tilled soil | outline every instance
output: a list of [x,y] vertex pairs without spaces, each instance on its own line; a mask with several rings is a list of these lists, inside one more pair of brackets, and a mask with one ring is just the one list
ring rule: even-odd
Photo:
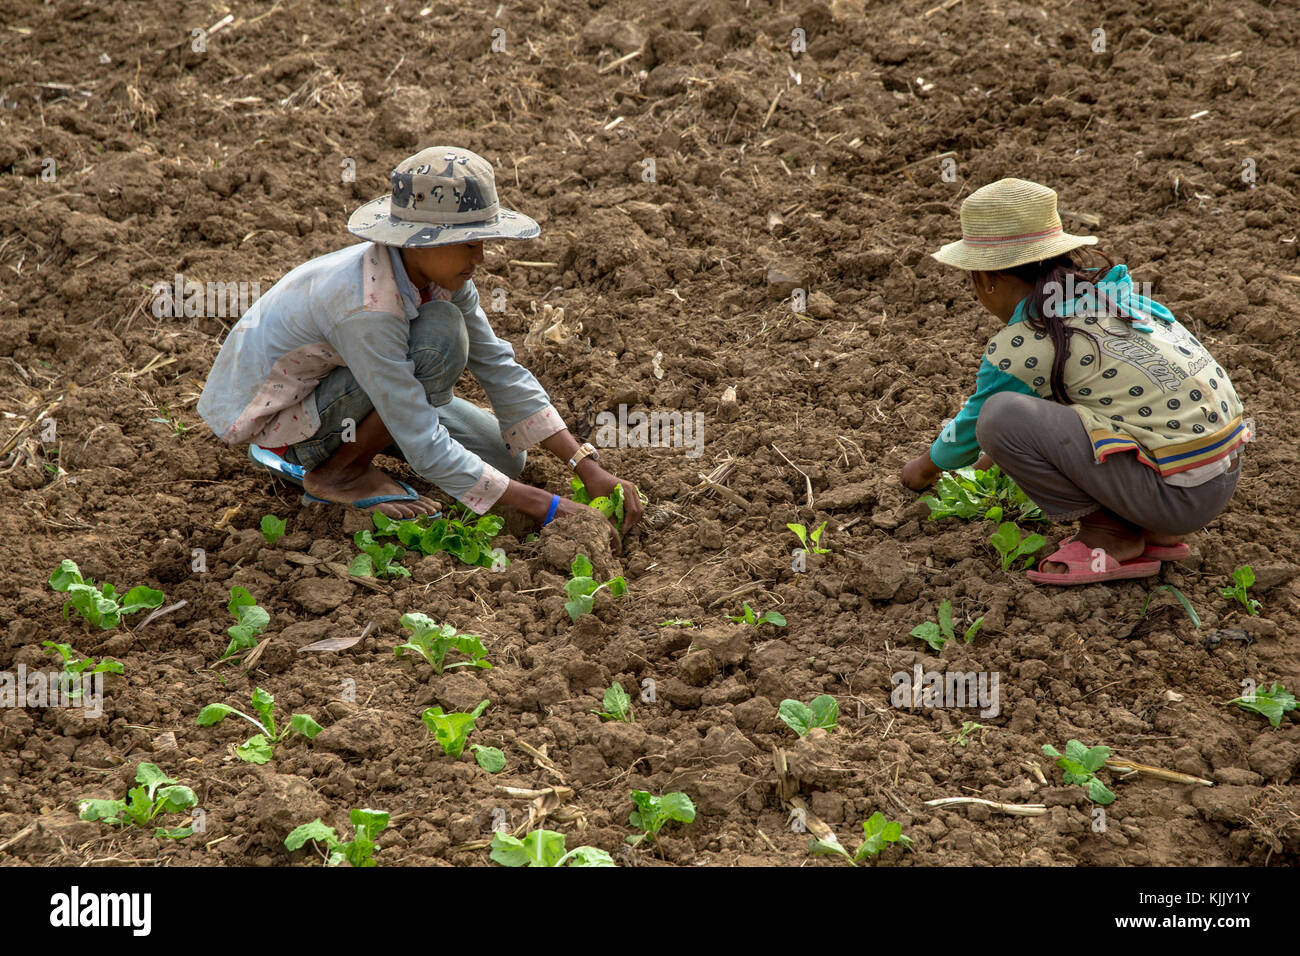
[[[1300,301],[1296,238],[1300,12],[1284,2],[966,3],[635,2],[109,4],[4,2],[0,39],[0,351],[0,668],[49,668],[45,639],[123,661],[97,721],[59,708],[0,710],[0,859],[8,863],[313,864],[282,846],[287,831],[318,816],[346,831],[348,810],[369,805],[395,815],[377,858],[383,864],[486,864],[493,821],[524,825],[527,806],[495,788],[573,788],[546,824],[629,863],[803,865],[810,860],[796,800],[852,848],[873,811],[901,821],[915,848],[885,852],[883,864],[1293,864],[1300,860],[1300,731],[1224,705],[1248,678],[1297,686],[1297,350],[1290,326]],[[353,207],[386,191],[388,169],[423,145],[462,144],[493,159],[503,202],[541,221],[539,241],[491,246],[478,286],[506,297],[494,319],[580,436],[617,406],[704,413],[704,449],[608,449],[604,457],[651,496],[655,517],[612,556],[599,526],[563,520],[533,541],[512,521],[505,574],[411,555],[412,579],[362,584],[330,572],[351,559],[358,516],[309,508],[214,438],[193,407],[232,317],[154,317],[151,286],[173,279],[271,284],[296,264],[352,241],[343,227]],[[1009,174],[1056,187],[1068,230],[1090,232],[1204,340],[1231,375],[1259,430],[1230,510],[1192,539],[1193,557],[1161,572],[1200,609],[1199,631],[1166,593],[1138,618],[1153,580],[1048,592],[1004,570],[987,542],[993,523],[934,522],[896,475],[964,400],[994,321],[928,253],[956,235],[962,197]],[[76,820],[78,799],[120,795],[147,759],[197,790],[207,830],[180,843]],[[184,608],[102,633],[65,618],[47,578],[63,557],[122,588],[148,583]],[[262,768],[237,760],[240,721],[194,726],[205,702],[245,704],[255,685],[326,726],[312,743],[292,739]],[[1072,738],[1109,745],[1118,756],[1213,780],[1212,788],[1102,774],[1119,796],[1100,827],[1092,804],[1040,752]],[[410,610],[484,636],[494,669],[434,677],[425,663],[392,654]],[[1000,710],[891,707],[893,674],[922,670],[997,672]],[[503,774],[442,756],[419,718],[426,706],[466,709],[492,701],[472,740],[506,750]],[[658,852],[624,852],[632,789],[689,793],[700,815],[666,831]],[[271,613],[270,640],[251,670],[221,665],[231,587],[246,586]],[[560,588],[578,551],[629,580],[628,595],[571,624]],[[935,654],[907,633],[947,598],[963,624],[983,615],[979,637]],[[776,717],[780,701],[836,696],[839,729],[800,740]],[[1237,565],[1253,565],[1263,613],[1252,619],[1218,593]],[[1039,817],[994,816],[985,806],[927,809],[925,800],[962,795],[1048,806]],[[592,713],[611,681],[633,690],[636,723],[605,723]],[[793,521],[829,527],[805,573],[792,570]],[[545,304],[565,309],[565,337],[523,345]],[[566,469],[538,449],[524,478],[565,491]],[[785,629],[730,624],[743,603],[785,614]],[[256,529],[263,514],[288,516],[289,535],[267,547]],[[296,653],[311,641],[369,633],[347,651]],[[190,35],[234,14],[196,53]],[[807,313],[791,311],[791,288],[809,290]],[[719,493],[700,479],[729,462]]]

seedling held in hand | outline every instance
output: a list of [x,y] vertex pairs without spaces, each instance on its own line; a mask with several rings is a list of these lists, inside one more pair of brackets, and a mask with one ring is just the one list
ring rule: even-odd
[[[129,790],[125,800],[83,800],[79,805],[79,819],[87,821],[99,821],[116,826],[130,825],[146,829],[159,815],[166,813],[181,813],[197,804],[197,799],[192,789],[178,784],[152,763],[142,763],[138,766],[135,780],[140,785]],[[193,834],[193,827],[164,828],[156,827],[155,836],[181,840]]]
[[1282,716],[1297,709],[1297,699],[1278,682],[1274,682],[1269,690],[1257,690],[1253,693],[1236,698],[1227,702],[1236,704],[1243,709],[1263,715],[1274,728],[1280,728]]
[[83,579],[75,562],[64,558],[48,582],[55,591],[67,593],[70,599],[64,605],[63,613],[66,620],[74,608],[90,625],[105,631],[116,627],[124,616],[146,609],[158,608],[163,602],[165,594],[142,585],[130,589],[125,595],[119,596],[112,584],[103,584],[102,589],[95,587],[92,579]]
[[742,613],[736,616],[729,616],[730,621],[757,627],[763,624],[771,624],[778,627],[786,626],[786,618],[778,612],[769,610],[759,617],[749,604],[744,602]]
[[1022,556],[1027,557],[1023,567],[1028,568],[1033,562],[1033,555],[1045,545],[1046,541],[1041,534],[1033,533],[1023,537],[1020,530],[1014,522],[1002,522],[989,539],[991,543],[1001,556],[1003,571],[1010,570],[1012,564]]
[[820,540],[828,522],[824,522],[809,534],[805,524],[787,523],[787,527],[796,534],[804,551],[811,554],[825,554],[830,553],[830,549],[820,547]]
[[838,719],[838,703],[832,695],[820,695],[812,700],[808,705],[793,699],[784,699],[779,707],[778,716],[802,738],[815,728],[834,730]]
[[234,587],[231,591],[231,599],[228,605],[228,611],[235,616],[237,623],[228,628],[227,632],[231,639],[220,660],[224,660],[241,651],[249,650],[257,645],[257,637],[265,630],[269,623],[269,613],[257,604],[255,599],[244,587]]
[[612,867],[616,865],[607,851],[589,846],[579,847],[567,852],[565,848],[566,838],[562,833],[543,829],[530,832],[521,840],[510,835],[498,832],[493,837],[490,858],[498,864],[509,867],[560,867],[564,866],[583,867]]
[[1105,746],[1086,747],[1079,740],[1068,740],[1064,756],[1051,745],[1043,745],[1042,750],[1044,754],[1057,760],[1057,766],[1062,769],[1065,783],[1087,788],[1089,798],[1095,803],[1107,805],[1115,801],[1116,797],[1095,775],[1095,771],[1104,766],[1110,755],[1110,749]]
[[384,577],[389,578],[401,576],[409,577],[411,573],[408,569],[394,562],[406,553],[406,549],[395,543],[379,544],[369,530],[360,530],[354,534],[354,544],[362,552],[350,564],[348,570],[349,574],[360,577]]
[[663,827],[670,821],[689,823],[695,819],[696,811],[693,803],[685,793],[677,792],[656,796],[647,791],[633,790],[630,796],[637,808],[630,814],[629,824],[645,832],[637,836],[629,836],[626,840],[634,847],[651,837],[657,838]]
[[616,682],[604,693],[603,703],[604,711],[591,711],[605,720],[628,723],[635,722],[631,707],[631,699],[620,683]]
[[444,713],[441,707],[436,706],[426,710],[422,716],[422,720],[434,735],[446,755],[454,759],[459,759],[463,752],[469,734],[475,727],[476,721],[488,707],[490,702],[485,699],[471,713],[458,712]]
[[852,865],[857,866],[869,857],[875,857],[889,845],[898,844],[910,849],[914,841],[902,834],[901,822],[888,821],[884,814],[878,811],[863,823],[864,839],[851,857],[844,848],[833,835],[828,839],[812,839],[809,848],[814,855],[839,855]]
[[[422,613],[407,613],[400,618],[401,625],[411,632],[408,642],[395,648],[395,655],[400,656],[405,649],[422,655],[439,676],[446,669],[458,667],[472,667],[490,670],[492,666],[486,659],[488,652],[477,635],[458,633],[454,627],[448,624],[439,624]],[[450,664],[444,664],[445,656],[454,649],[471,659]]]
[[[918,625],[911,630],[910,635],[924,641],[935,651],[941,651],[948,640],[952,640],[955,636],[951,601],[946,599],[941,602],[938,612],[938,623],[927,621]],[[973,642],[985,618],[979,617],[965,631],[963,639],[968,644]]]
[[99,673],[123,674],[123,664],[108,657],[97,663],[93,658],[78,658],[69,644],[62,644],[51,641],[43,641],[42,646],[52,653],[57,653],[63,658],[63,665],[60,677],[61,686],[69,690],[69,699],[79,699],[85,690],[81,683],[81,677]]
[[987,470],[962,469],[941,474],[936,485],[937,496],[926,496],[919,499],[930,508],[929,520],[938,520],[952,516],[967,520],[987,519],[1000,522],[1007,516],[1028,522],[1042,522],[1046,520],[1041,510],[1031,501],[1009,476],[1003,474],[996,465]]
[[[591,498],[580,478],[574,477],[571,481],[572,499],[575,503],[586,504],[601,512],[607,519],[611,519],[620,530],[625,520],[626,506],[624,498],[624,487],[617,483],[610,495]],[[638,490],[638,495],[643,506],[649,503],[649,498]]]
[[571,578],[563,587],[570,599],[565,603],[565,607],[572,621],[576,621],[581,615],[591,612],[594,605],[594,596],[601,589],[608,588],[610,594],[615,598],[621,597],[627,590],[626,581],[622,576],[618,576],[598,585],[593,576],[593,567],[590,561],[585,555],[579,554],[573,560],[571,566]]
[[345,863],[353,867],[373,867],[377,865],[373,858],[374,852],[381,848],[374,842],[388,826],[390,818],[389,812],[370,809],[353,809],[348,816],[354,828],[353,839],[345,843],[340,841],[334,828],[324,825],[320,818],[296,828],[285,839],[285,847],[291,851],[299,849],[309,841],[314,841],[325,850],[328,866],[338,866]]
[[1250,587],[1255,583],[1255,575],[1251,566],[1247,565],[1236,568],[1233,573],[1234,586],[1220,588],[1220,593],[1228,599],[1238,601],[1247,611],[1250,616],[1258,615],[1261,602],[1250,597],[1248,592]]
[[266,515],[261,519],[260,526],[263,537],[266,543],[273,546],[285,533],[287,522],[273,515]]
[[293,732],[297,732],[311,740],[324,729],[308,714],[293,714],[289,726],[277,733],[274,717],[274,697],[262,688],[256,688],[252,695],[252,707],[261,719],[256,719],[226,704],[214,703],[204,706],[195,722],[200,726],[213,726],[231,715],[239,716],[253,724],[261,731],[236,748],[237,755],[247,763],[264,764],[270,761],[274,755],[274,745],[284,740]]

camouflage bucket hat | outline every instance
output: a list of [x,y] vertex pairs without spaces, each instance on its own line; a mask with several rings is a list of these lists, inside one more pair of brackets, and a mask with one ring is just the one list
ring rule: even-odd
[[430,247],[495,239],[531,239],[540,235],[540,227],[533,219],[499,205],[491,163],[474,152],[458,147],[429,147],[403,161],[390,174],[392,193],[357,208],[349,219],[348,230],[355,235],[378,244],[406,247]]

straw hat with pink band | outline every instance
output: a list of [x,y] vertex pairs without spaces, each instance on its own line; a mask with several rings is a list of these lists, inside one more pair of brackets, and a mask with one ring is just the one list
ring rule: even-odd
[[945,245],[931,256],[938,261],[968,271],[993,272],[1058,256],[1076,248],[1097,243],[1097,237],[1072,235],[1064,232],[1057,208],[1057,193],[1049,187],[1019,179],[1007,178],[982,187],[966,198],[961,207],[962,239]]

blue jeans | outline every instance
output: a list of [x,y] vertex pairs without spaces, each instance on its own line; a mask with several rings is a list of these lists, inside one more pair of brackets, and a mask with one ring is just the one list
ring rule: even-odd
[[[499,421],[493,414],[453,394],[454,385],[466,367],[468,358],[468,339],[461,310],[448,302],[434,301],[422,305],[418,317],[411,321],[408,356],[431,404],[436,407],[439,420],[454,439],[507,476],[515,479],[523,470],[527,453],[509,453],[501,436]],[[319,383],[313,394],[321,426],[313,437],[288,447],[283,458],[310,471],[320,466],[341,447],[348,419],[354,429],[375,409],[348,367],[338,367]],[[394,443],[381,453],[406,460],[399,447]]]

